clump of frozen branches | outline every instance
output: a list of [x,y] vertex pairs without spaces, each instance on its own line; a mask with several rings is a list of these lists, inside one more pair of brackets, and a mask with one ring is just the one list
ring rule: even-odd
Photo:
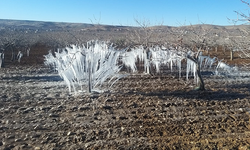
[[106,84],[109,88],[119,79],[126,75],[119,74],[119,70],[123,67],[117,63],[120,57],[120,54],[125,51],[118,51],[113,48],[115,47],[109,46],[106,42],[96,41],[89,41],[85,47],[84,45],[80,46],[72,45],[55,53],[55,56],[51,53],[45,56],[45,64],[51,66],[57,70],[59,74],[67,84],[70,92],[72,91],[71,89],[76,92],[80,89],[82,92],[84,87],[86,87],[89,93],[95,91],[101,92],[96,89],[96,88],[104,86],[105,81],[107,81]]
[[23,58],[23,54],[20,50],[17,55],[17,59],[19,63],[20,63],[22,56]]
[[[191,74],[192,74],[195,78],[197,73],[195,67],[196,69],[196,63],[190,57],[198,53],[196,53],[186,49],[178,49],[171,47],[168,48],[157,46],[150,47],[146,49],[142,46],[138,46],[140,47],[132,48],[131,51],[130,51],[123,54],[122,61],[125,65],[126,66],[130,68],[132,72],[136,72],[137,70],[136,63],[139,59],[139,62],[143,62],[144,64],[144,72],[148,74],[148,69],[151,64],[155,67],[156,72],[160,72],[160,66],[164,65],[168,67],[172,72],[174,67],[175,66],[176,66],[179,72],[179,76],[181,76],[182,66],[182,62],[186,60],[186,74],[187,80],[190,73]],[[216,57],[212,58],[208,56],[203,56],[201,52],[200,52],[197,57],[197,61],[198,61],[201,68],[211,68],[213,64],[217,63],[217,59]]]
[[[139,62],[145,62],[146,60],[147,56],[147,52],[144,50],[143,46],[137,46],[139,47],[132,48],[128,51],[122,55],[122,59],[121,60],[124,65],[128,68],[130,68],[132,72],[136,72],[137,70],[136,64],[139,59]],[[147,63],[143,63],[145,64]]]
[[[217,58],[211,58],[208,56],[203,56],[201,52],[194,52],[187,49],[170,47],[168,48],[157,46],[148,47],[144,48],[143,46],[134,47],[129,50],[125,50],[119,51],[114,49],[114,47],[110,46],[105,42],[95,41],[89,41],[86,46],[82,45],[82,46],[71,45],[71,46],[60,50],[54,54],[50,53],[45,56],[45,64],[49,65],[56,69],[61,77],[62,77],[69,87],[69,91],[83,90],[84,87],[88,89],[88,92],[90,92],[106,85],[110,87],[119,79],[126,76],[118,73],[124,65],[133,72],[137,72],[137,68],[136,64],[138,61],[144,63],[144,72],[149,74],[151,65],[155,68],[156,72],[160,72],[160,66],[167,66],[172,72],[174,67],[178,69],[180,77],[184,67],[186,70],[186,75],[187,81],[191,73],[194,78],[196,82],[200,84],[201,90],[204,90],[204,84],[200,72],[200,68],[211,68],[214,63],[217,62]],[[182,64],[186,62],[186,67]],[[221,68],[218,65],[216,69]],[[108,80],[108,82],[104,82]]]
[[236,78],[235,77],[239,78],[248,77],[250,76],[249,68],[245,67],[243,67],[231,66],[221,61],[219,61],[215,71],[215,74],[219,76],[230,77]]
[[177,67],[179,71],[179,76],[181,76],[181,69],[182,65],[181,62],[185,59],[185,55],[184,51],[180,51],[175,49],[171,47],[168,49],[162,47],[162,48],[158,46],[154,46],[156,47],[149,48],[151,56],[151,62],[154,67],[155,67],[157,73],[158,72],[160,71],[160,66],[163,65],[167,66],[172,72],[173,70],[173,66],[177,66]]

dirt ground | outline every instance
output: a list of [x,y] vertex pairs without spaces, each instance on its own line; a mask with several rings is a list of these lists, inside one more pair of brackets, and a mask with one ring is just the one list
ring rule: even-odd
[[45,68],[38,66],[34,67],[2,68],[0,74],[0,149],[6,150],[13,149],[33,149],[37,150],[46,149],[56,150],[63,149],[69,150],[82,149],[240,149],[242,150],[250,148],[250,83],[248,79],[233,79],[229,80],[224,78],[211,76],[204,76],[206,90],[205,92],[194,91],[195,84],[193,80],[186,81],[184,77],[181,78],[170,75],[157,75],[153,76],[141,74],[131,75],[118,81],[111,90],[100,94],[87,94],[75,95],[68,93],[68,90],[63,81],[54,73]]

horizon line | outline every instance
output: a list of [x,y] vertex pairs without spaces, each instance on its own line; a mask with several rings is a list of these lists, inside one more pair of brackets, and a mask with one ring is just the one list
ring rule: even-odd
[[[20,21],[35,22],[42,22],[53,23],[57,23],[74,24],[82,24],[95,25],[108,26],[112,26],[129,27],[140,27],[140,25],[137,26],[133,25],[113,25],[109,24],[95,23],[97,24],[91,23],[75,22],[59,21],[52,21],[36,20],[29,20],[23,19],[25,20],[19,19],[1,19],[0,17],[0,20],[16,21]],[[188,26],[205,25],[220,26],[224,27],[222,26],[236,26],[247,25],[246,23],[244,24],[235,24],[221,25],[205,23],[195,24],[191,24],[191,23],[188,25],[178,25],[180,26],[176,25],[177,26],[171,25],[151,25],[147,27],[158,27],[162,26],[169,27],[183,27]]]

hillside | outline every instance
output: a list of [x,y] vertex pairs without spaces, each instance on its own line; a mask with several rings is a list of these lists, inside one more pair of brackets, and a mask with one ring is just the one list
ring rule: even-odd
[[118,26],[104,25],[100,25],[81,23],[76,23],[58,22],[52,22],[38,21],[20,20],[14,20],[0,19],[0,27],[1,29],[12,28],[20,29],[25,30],[23,29],[40,30],[77,30],[93,28],[102,28],[108,30],[108,29],[117,28],[127,28],[124,26]]
[[[123,26],[102,25],[96,24],[76,23],[56,22],[33,21],[23,20],[12,20],[0,19],[0,31],[3,35],[3,31],[10,30],[10,31],[15,30],[16,32],[21,31],[31,32],[34,31],[33,33],[53,32],[58,31],[63,32],[67,31],[74,32],[81,32],[85,37],[97,34],[101,36],[96,38],[99,38],[105,36],[109,41],[110,37],[105,35],[110,35],[115,34],[110,32],[116,32],[118,36],[126,32],[141,29],[137,27]],[[170,26],[156,26],[148,27],[148,30],[151,30],[155,32],[161,32],[168,36],[164,37],[168,40],[168,37],[177,36],[185,36],[189,39],[192,39],[188,36],[192,36],[192,33],[196,32],[196,34],[200,34],[200,36],[207,36],[205,37],[213,40],[217,39],[217,44],[222,45],[228,43],[224,40],[229,37],[240,38],[247,35],[250,30],[250,26],[246,25],[230,26],[222,26],[203,24],[201,25],[193,25],[176,27]],[[4,31],[5,35],[8,33]],[[115,35],[113,38],[117,38]],[[102,32],[101,34],[98,32]]]
[[[29,47],[31,50],[31,55],[34,55],[34,62],[39,63],[43,63],[43,55],[47,54],[49,50],[57,50],[57,48],[62,48],[70,44],[83,44],[90,40],[101,40],[110,41],[115,44],[119,48],[123,48],[130,46],[147,43],[153,45],[157,44],[161,45],[174,46],[180,45],[189,47],[198,46],[208,47],[212,50],[219,46],[220,53],[209,53],[213,56],[217,56],[221,59],[228,59],[229,55],[228,50],[233,50],[244,47],[249,47],[250,35],[249,37],[250,26],[246,25],[230,26],[221,26],[204,24],[200,25],[193,25],[176,27],[168,26],[151,26],[146,28],[127,26],[119,26],[92,24],[76,23],[54,22],[33,21],[21,20],[10,20],[0,19],[0,49],[5,51],[7,62],[9,61],[12,56],[12,48],[16,54],[20,51],[24,53]],[[27,61],[31,61],[31,59],[27,57]],[[28,65],[30,62],[26,62]]]

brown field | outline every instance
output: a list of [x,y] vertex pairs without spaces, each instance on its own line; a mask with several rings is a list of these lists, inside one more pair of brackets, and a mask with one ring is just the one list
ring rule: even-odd
[[[247,81],[209,76],[204,76],[206,92],[193,91],[195,85],[193,79],[186,81],[184,77],[180,78],[172,74],[150,75],[138,74],[129,76],[117,82],[111,90],[100,94],[87,95],[89,94],[75,95],[69,94],[67,88],[56,74],[41,65],[33,65],[22,67],[24,65],[18,64],[14,67],[10,66],[6,68],[1,68],[0,79],[0,88],[1,92],[0,99],[0,149],[106,149],[250,149],[250,89],[249,80],[245,80]],[[223,56],[223,52],[216,54],[210,50],[210,55],[214,55]],[[240,62],[238,57],[232,64]]]

